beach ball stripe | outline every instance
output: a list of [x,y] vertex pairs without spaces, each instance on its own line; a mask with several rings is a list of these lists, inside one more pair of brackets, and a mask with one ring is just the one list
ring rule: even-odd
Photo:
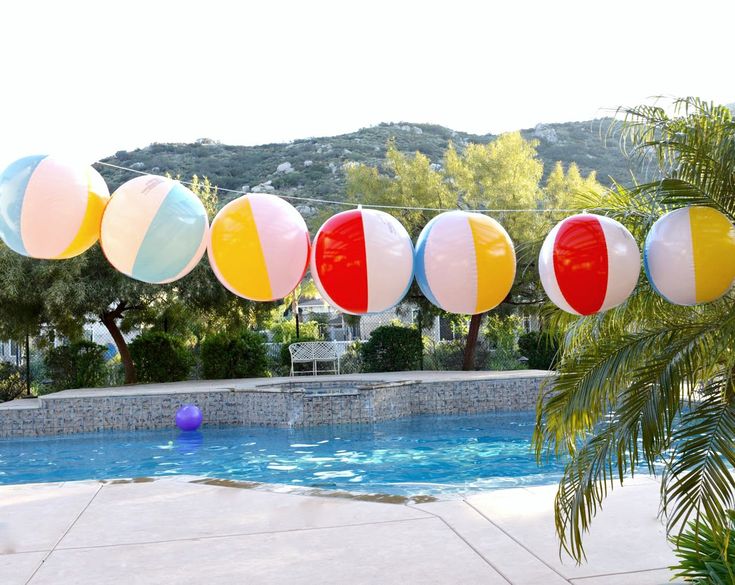
[[302,280],[307,268],[310,246],[308,229],[302,217],[294,207],[277,196],[265,194],[248,194],[229,203],[218,213],[212,224],[208,249],[210,263],[216,276],[225,287],[236,295],[255,301],[271,301],[283,298],[292,292]]
[[109,197],[109,192],[103,178],[92,167],[63,160],[53,156],[37,155],[23,158],[11,164],[0,176],[0,236],[9,247],[19,254],[42,259],[65,259],[81,254],[94,244],[99,237],[100,219]]
[[145,282],[161,284],[174,281],[188,274],[197,264],[205,251],[208,226],[206,211],[197,196],[178,182],[163,177],[151,176],[141,176],[125,183],[114,193],[103,215],[101,229],[101,246],[106,257],[115,268],[127,275]]
[[311,271],[315,284],[321,295],[329,304],[344,312],[359,315],[385,311],[399,303],[407,294],[413,279],[413,248],[410,237],[400,222],[387,213],[370,209],[357,209],[343,212],[331,217],[320,229],[315,237],[311,261]]
[[730,288],[735,277],[735,230],[727,217],[717,210],[706,207],[688,207],[669,212],[656,221],[647,236],[644,248],[644,265],[648,279],[655,291],[672,303],[687,306],[712,301],[724,295]]
[[453,211],[440,214],[431,220],[420,233],[416,249],[416,277],[423,294],[436,306],[448,312],[464,314],[476,314],[490,310],[502,302],[510,291],[515,277],[516,265],[513,243],[504,228],[495,220],[483,214]]
[[547,236],[542,247],[539,258],[539,273],[544,290],[551,301],[566,312],[579,315],[588,315],[609,309],[622,303],[629,297],[636,285],[640,271],[640,254],[634,238],[622,224],[609,218],[592,214],[581,214],[567,218],[556,225]]

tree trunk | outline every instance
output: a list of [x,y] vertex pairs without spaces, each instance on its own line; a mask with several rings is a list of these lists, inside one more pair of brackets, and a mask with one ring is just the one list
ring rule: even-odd
[[117,324],[117,319],[121,317],[126,307],[126,302],[121,302],[114,310],[105,312],[100,315],[101,322],[105,325],[117,347],[124,369],[124,384],[133,384],[137,382],[137,374],[126,342]]
[[471,319],[466,343],[464,355],[463,365],[462,369],[465,371],[473,370],[475,363],[475,356],[477,340],[482,319],[484,317],[484,313],[472,315]]

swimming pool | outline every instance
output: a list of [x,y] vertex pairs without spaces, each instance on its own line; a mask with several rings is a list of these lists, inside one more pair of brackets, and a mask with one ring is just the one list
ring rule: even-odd
[[365,425],[342,425],[287,429],[267,427],[205,427],[194,433],[183,433],[176,430],[140,431],[118,431],[4,440],[0,441],[0,484],[175,475],[179,474],[360,492],[408,495],[444,495],[555,482],[561,476],[562,464],[556,461],[537,467],[530,445],[534,422],[534,412],[505,412],[463,416],[424,416]]

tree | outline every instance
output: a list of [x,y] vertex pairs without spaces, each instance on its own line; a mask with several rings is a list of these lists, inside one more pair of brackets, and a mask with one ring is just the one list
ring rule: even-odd
[[[58,332],[73,339],[80,338],[85,323],[98,318],[108,330],[119,352],[125,373],[125,383],[136,383],[137,376],[123,332],[136,327],[156,326],[165,331],[172,327],[188,327],[196,334],[205,330],[234,328],[257,322],[273,307],[269,304],[255,304],[231,294],[217,281],[205,257],[192,272],[181,280],[165,285],[152,285],[129,278],[109,265],[98,244],[79,257],[61,261],[45,261],[22,257],[0,244],[0,336],[19,339],[27,333],[34,336],[43,331]],[[189,188],[203,201],[211,220],[218,203],[217,190],[209,181],[195,176]]]
[[[414,242],[427,222],[438,213],[429,209],[452,207],[458,205],[457,194],[451,190],[443,175],[427,156],[418,152],[411,156],[406,155],[397,149],[395,141],[388,141],[384,172],[375,167],[353,163],[346,166],[346,188],[347,200],[357,203],[392,206],[397,208],[387,210],[399,220],[407,230]],[[418,286],[414,282],[406,297],[418,305],[423,327],[429,326],[435,315],[444,313],[434,306],[422,295]],[[358,316],[344,315],[345,322],[353,329],[359,330],[360,321]],[[406,207],[418,208],[420,209],[402,209]]]
[[[363,165],[347,166],[347,195],[350,200],[371,204],[404,207],[524,210],[535,210],[567,203],[578,189],[600,192],[602,188],[592,176],[583,179],[575,165],[565,174],[560,163],[553,172],[554,188],[553,198],[549,199],[540,185],[544,167],[536,152],[537,142],[524,140],[518,131],[502,135],[489,144],[468,144],[461,153],[450,143],[444,155],[442,165],[432,164],[428,157],[420,153],[408,156],[398,151],[393,142],[388,143],[385,171]],[[544,300],[534,267],[538,254],[539,234],[548,232],[554,218],[552,214],[523,211],[494,214],[507,230],[517,247],[518,267],[516,281],[504,304],[508,307],[539,304]],[[426,224],[438,211],[387,209],[400,220],[415,240]],[[470,321],[463,368],[474,368],[474,352],[483,315],[474,315]],[[407,297],[418,303],[426,323],[438,312],[414,286]]]
[[[563,344],[558,375],[539,398],[535,444],[538,455],[553,454],[570,457],[555,499],[556,526],[561,547],[579,561],[584,557],[583,536],[609,490],[644,464],[652,473],[662,468],[661,504],[669,531],[676,536],[690,520],[695,539],[711,530],[720,535],[728,530],[727,510],[735,507],[735,352],[735,293],[701,307],[672,306],[657,295],[643,276],[634,294],[625,304],[602,315],[574,319],[557,312],[553,322]],[[735,221],[735,123],[728,109],[689,98],[675,101],[672,115],[660,107],[643,106],[625,110],[621,126],[623,145],[638,157],[645,157],[657,167],[661,178],[629,189],[618,186],[597,197],[590,197],[585,204],[624,222],[641,243],[652,223],[667,210],[693,204],[714,207]]]
[[81,333],[83,323],[77,320],[68,300],[73,294],[72,290],[75,284],[80,262],[76,259],[63,262],[34,259],[18,255],[0,241],[0,339],[13,339],[20,343],[25,339],[25,376],[26,392],[30,394],[31,381],[30,368],[30,338],[45,333],[44,326],[50,322],[56,323],[56,330],[65,335],[76,337]]
[[316,286],[311,278],[304,278],[294,290],[282,300],[282,306],[286,308],[284,315],[290,312],[294,316],[295,328],[295,334],[296,338],[301,337],[301,319],[299,305],[300,298],[311,299],[315,298],[319,295]]
[[[152,325],[165,333],[172,329],[189,330],[199,341],[207,331],[233,330],[261,321],[272,308],[270,304],[254,303],[231,294],[215,277],[206,254],[194,269],[182,279],[166,285],[152,285],[129,278],[118,272],[104,259],[99,248],[95,247],[88,255],[81,277],[82,283],[89,283],[88,292],[79,311],[98,315],[114,340],[120,354],[125,373],[125,384],[137,382],[135,367],[122,331]],[[205,176],[202,180],[195,174],[188,186],[201,200],[211,221],[216,213],[219,203],[218,190]]]
[[[460,200],[465,202],[468,207],[476,209],[536,209],[541,205],[542,194],[539,183],[543,173],[543,164],[537,157],[536,151],[537,141],[527,141],[517,132],[500,135],[495,141],[485,145],[469,144],[462,155],[458,154],[451,144],[445,155],[445,170],[450,183],[458,190]],[[501,213],[499,219],[515,243],[531,241],[543,226],[544,218],[536,213]],[[463,370],[473,370],[477,339],[484,314],[478,314],[471,317],[463,363]],[[520,276],[506,300],[510,301],[515,296],[527,296],[529,283],[525,277],[529,273],[521,260],[518,272]],[[538,294],[532,293],[533,298],[538,298]]]
[[74,336],[80,334],[83,323],[79,321],[70,302],[82,262],[78,257],[67,261],[39,260],[18,255],[0,241],[0,338],[19,340],[27,335],[36,336],[42,333],[46,323],[53,322],[57,331],[64,335]]
[[587,177],[582,177],[578,167],[575,162],[570,164],[565,175],[563,166],[561,162],[557,162],[548,176],[544,186],[544,207],[556,209],[563,209],[575,206],[578,195],[591,192],[599,195],[602,191],[602,187],[597,181],[595,172],[591,172]]

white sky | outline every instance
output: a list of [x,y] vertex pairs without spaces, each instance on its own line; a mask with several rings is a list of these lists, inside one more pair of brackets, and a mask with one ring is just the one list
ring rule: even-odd
[[5,0],[0,4],[2,77],[0,89],[0,166],[27,154],[54,152],[94,159],[153,142],[188,141],[207,136],[231,144],[256,144],[343,133],[384,121],[429,122],[476,133],[497,132],[548,122],[587,119],[607,114],[607,108],[638,103],[653,95],[695,95],[721,102],[735,102],[732,38],[735,2],[703,0],[470,1],[412,2],[399,0],[287,1],[188,0],[62,1]]

